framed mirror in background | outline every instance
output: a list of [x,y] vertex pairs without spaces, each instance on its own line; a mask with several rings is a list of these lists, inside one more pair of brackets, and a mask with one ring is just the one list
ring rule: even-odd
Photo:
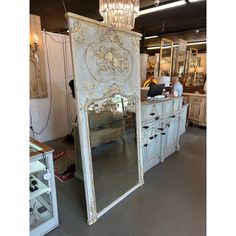
[[191,47],[190,48],[189,57],[188,74],[188,78],[189,76],[188,80],[189,80],[188,84],[191,85],[195,85],[196,79],[197,62],[198,53],[198,49]]
[[170,40],[165,38],[162,38],[161,42],[160,55],[160,61],[159,72],[159,76],[166,76],[171,77],[172,68],[172,64],[173,46],[173,41]]
[[177,50],[177,56],[176,71],[179,77],[182,78],[186,72],[185,73],[185,69],[186,53],[187,41],[183,40],[184,39],[179,39],[179,46]]
[[117,95],[112,97],[104,99],[92,104],[88,107],[88,117],[90,140],[91,154],[96,204],[96,208],[99,215],[106,211],[106,208],[139,183],[138,156],[137,138],[136,129],[136,103],[134,98],[126,98],[120,95]]

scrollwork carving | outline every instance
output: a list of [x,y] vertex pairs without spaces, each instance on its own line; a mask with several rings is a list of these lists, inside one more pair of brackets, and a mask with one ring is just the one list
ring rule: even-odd
[[80,31],[81,25],[80,21],[76,20],[74,20],[71,28],[70,29],[71,33],[75,33]]
[[104,91],[104,95],[107,96],[107,97],[112,96],[116,94],[120,94],[122,91],[122,87],[119,85],[115,83],[113,83],[113,84],[106,87],[105,87]]
[[123,46],[123,43],[120,36],[118,34],[117,30],[116,30],[112,28],[100,28],[100,40],[101,42],[106,41],[112,42],[119,45],[119,46]]

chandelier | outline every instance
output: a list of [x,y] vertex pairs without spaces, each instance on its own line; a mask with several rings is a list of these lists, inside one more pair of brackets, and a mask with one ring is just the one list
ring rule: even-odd
[[105,23],[110,24],[118,28],[126,30],[130,30],[134,28],[135,20],[139,12],[139,0],[99,0],[99,11],[104,20]]

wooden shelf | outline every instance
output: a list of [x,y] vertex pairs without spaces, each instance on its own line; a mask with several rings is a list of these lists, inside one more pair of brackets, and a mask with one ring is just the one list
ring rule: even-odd
[[38,161],[33,161],[35,162],[31,162],[30,165],[30,174],[44,170],[46,170],[46,167],[42,162]]
[[36,181],[37,181],[38,185],[37,184],[38,190],[34,191],[35,192],[30,192],[30,200],[31,200],[40,196],[41,195],[50,191],[50,188],[48,187],[38,179],[34,176],[33,176]]

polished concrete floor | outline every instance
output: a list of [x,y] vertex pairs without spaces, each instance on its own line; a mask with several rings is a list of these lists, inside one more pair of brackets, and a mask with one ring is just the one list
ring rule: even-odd
[[[182,135],[180,140],[181,150],[168,157],[165,162],[154,167],[144,174],[145,184],[130,195],[105,214],[94,224],[90,226],[86,224],[86,213],[83,184],[74,178],[65,183],[56,181],[60,226],[47,234],[51,236],[111,236],[202,236],[206,235],[206,130],[196,127],[188,127],[186,133]],[[57,151],[63,150],[63,144],[55,141],[47,143],[55,147]],[[65,144],[64,149],[70,146]]]

